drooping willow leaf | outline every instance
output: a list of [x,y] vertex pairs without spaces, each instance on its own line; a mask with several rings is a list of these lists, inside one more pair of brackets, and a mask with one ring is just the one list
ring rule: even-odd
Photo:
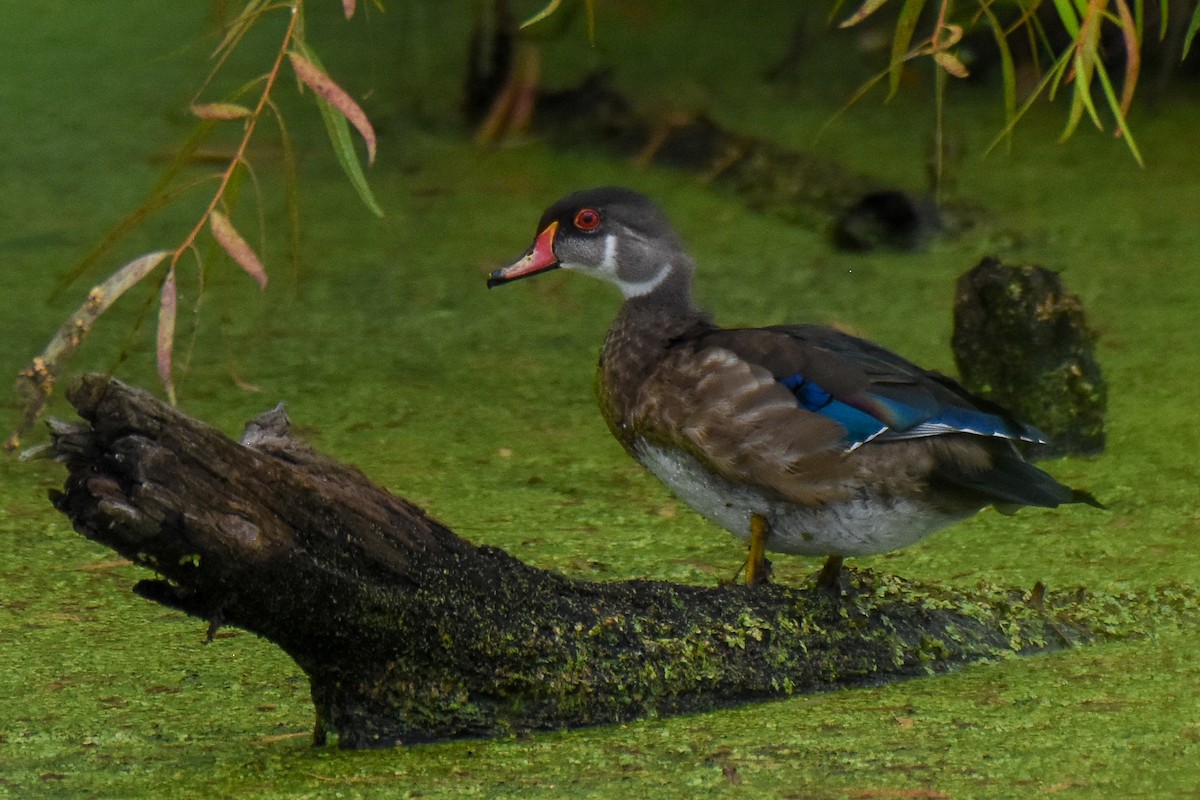
[[169,402],[174,406],[176,397],[172,374],[175,332],[177,313],[177,285],[175,268],[173,263],[168,269],[166,277],[161,288],[156,339],[156,362],[158,376],[167,393]]
[[211,232],[218,243],[230,258],[258,283],[261,289],[265,290],[268,282],[268,277],[262,262],[252,248],[238,232],[226,215],[215,209],[210,212],[209,220]]
[[288,57],[298,77],[322,99],[340,113],[356,128],[366,145],[369,165],[374,162],[376,155],[376,138],[373,127],[365,113],[347,92],[343,89],[321,68],[311,60],[296,52],[289,52]]
[[916,26],[925,4],[925,0],[906,0],[897,20],[892,43],[891,56],[889,67],[889,86],[888,99],[893,98],[900,86],[903,68]]
[[848,28],[861,22],[871,15],[886,3],[888,0],[863,0],[860,6],[851,16],[839,23],[839,28]]
[[[520,24],[519,28],[524,29],[534,25],[544,20],[556,12],[562,6],[562,0],[549,0],[546,6]],[[584,0],[588,21],[588,34],[590,42],[595,40],[595,0]]]
[[191,113],[199,119],[225,121],[245,118],[250,116],[253,112],[247,107],[233,102],[212,102],[210,103],[193,103],[190,107]]
[[1005,116],[1006,123],[1011,122],[1016,114],[1016,75],[1012,53],[1007,40],[1007,33],[989,6],[984,4],[981,9],[986,17],[996,43],[1001,65]]
[[[384,217],[384,212],[373,195],[358,158],[350,130],[350,124],[345,116],[322,96],[317,93],[316,101],[326,127],[336,158],[359,197],[367,208],[378,217]],[[322,67],[315,53],[303,43],[297,42],[305,58],[316,66]]]
[[1194,11],[1185,36],[1181,57],[1181,59],[1186,58],[1190,50],[1191,45],[1198,31],[1200,31],[1200,4]]

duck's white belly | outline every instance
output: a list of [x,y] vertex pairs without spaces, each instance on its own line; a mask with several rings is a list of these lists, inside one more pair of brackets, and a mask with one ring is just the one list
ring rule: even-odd
[[968,516],[945,513],[924,503],[905,498],[882,496],[868,487],[856,487],[853,498],[816,507],[807,507],[768,497],[752,488],[736,484],[708,470],[694,457],[682,451],[666,448],[640,440],[634,445],[637,459],[660,479],[681,500],[698,513],[744,540],[749,539],[750,515],[756,513],[767,519],[770,530],[766,546],[769,551],[814,556],[836,555],[855,556],[881,553],[903,548],[939,529]]

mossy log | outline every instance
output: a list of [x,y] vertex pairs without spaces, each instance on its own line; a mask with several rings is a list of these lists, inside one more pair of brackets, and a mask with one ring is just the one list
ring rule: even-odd
[[318,720],[316,743],[332,730],[343,747],[355,748],[596,724],[720,707],[801,693],[931,674],[982,658],[1045,650],[1132,628],[1123,602],[993,589],[962,595],[867,572],[851,572],[845,595],[837,599],[808,588],[724,586],[708,588],[642,580],[595,584],[527,566],[502,551],[469,543],[407,501],[374,485],[358,470],[321,455],[290,437],[282,407],[249,423],[241,443],[139,390],[102,375],[84,376],[67,395],[87,424],[52,423],[54,452],[70,471],[64,489],[51,499],[83,535],[106,545],[162,576],[137,583],[136,593],[210,622],[246,628],[283,648],[308,675]]

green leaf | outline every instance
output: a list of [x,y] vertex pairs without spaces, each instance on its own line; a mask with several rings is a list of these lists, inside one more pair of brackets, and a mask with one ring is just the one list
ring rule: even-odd
[[[374,162],[376,154],[376,138],[373,127],[366,114],[347,92],[341,87],[318,65],[298,52],[288,52],[289,59],[298,78],[318,95],[338,111],[358,130],[366,145],[369,165]],[[308,48],[304,47],[305,51],[312,52]]]
[[888,99],[892,98],[899,89],[904,65],[919,18],[925,4],[925,0],[906,0],[896,23],[893,39],[889,69],[889,86]]
[[[350,124],[345,116],[319,94],[314,93],[315,100],[323,118],[336,158],[362,202],[376,216],[382,218],[385,214],[372,193],[355,150],[354,140],[351,133]],[[324,69],[316,55],[304,43],[296,42],[308,60],[323,70]]]
[[1075,130],[1085,110],[1097,128],[1103,129],[1103,126],[1091,96],[1093,75],[1097,70],[1104,71],[1103,62],[1098,57],[1099,34],[1102,20],[1099,6],[1089,3],[1082,19],[1082,24],[1073,35],[1075,40],[1071,46],[1073,50],[1074,90],[1067,124],[1059,140],[1064,142]]
[[1013,129],[1043,93],[1050,87],[1051,96],[1066,66],[1069,62],[1070,51],[1065,51],[1043,76],[1036,87],[1029,94],[1021,106],[992,141],[985,149],[985,155],[989,153],[1003,140],[1011,136]]
[[1186,33],[1181,56],[1181,60],[1187,56],[1193,41],[1198,31],[1200,31],[1200,6],[1196,7]]
[[522,29],[533,25],[544,20],[557,11],[563,0],[551,0],[543,9],[521,23],[519,27]]
[[276,120],[280,136],[284,176],[285,196],[285,203],[288,221],[289,237],[288,257],[294,273],[298,273],[301,236],[299,178],[294,147],[282,113],[273,102],[268,105]]
[[270,0],[251,0],[229,25],[222,40],[214,50],[213,55],[223,54],[227,55],[253,27],[264,13],[270,10],[269,6]]
[[[518,27],[522,30],[541,22],[558,11],[562,4],[562,0],[549,0],[547,4],[538,12],[521,23]],[[594,43],[595,37],[595,22],[596,0],[583,0],[587,16],[588,32],[589,41]]]
[[347,176],[352,186],[362,201],[372,213],[381,218],[385,216],[384,212],[373,195],[355,151],[354,143],[349,124],[345,117],[324,100],[318,97],[317,102],[320,110],[337,159]]
[[1013,120],[1016,112],[1016,79],[1014,63],[1005,30],[989,6],[984,5],[982,9],[987,18],[995,39],[1001,63],[1005,116],[1006,122]]
[[1098,65],[1096,73],[1110,107],[1116,117],[1118,129],[1131,153],[1139,165],[1144,167],[1144,162],[1131,131],[1128,126],[1126,116],[1123,112],[1106,70],[1102,63]]
[[1077,39],[1079,32],[1079,16],[1074,5],[1068,0],[1054,0],[1054,5],[1060,20],[1063,24],[1064,28],[1073,40]]

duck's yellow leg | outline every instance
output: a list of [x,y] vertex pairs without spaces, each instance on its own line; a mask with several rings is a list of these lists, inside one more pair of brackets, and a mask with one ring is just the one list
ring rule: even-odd
[[749,552],[746,569],[746,585],[760,585],[768,582],[770,573],[770,565],[765,556],[767,539],[769,535],[769,526],[766,518],[756,513],[752,513],[750,521]]
[[842,592],[841,583],[841,572],[844,558],[838,554],[829,556],[817,578],[816,585],[817,589],[830,593],[836,596],[840,596]]

